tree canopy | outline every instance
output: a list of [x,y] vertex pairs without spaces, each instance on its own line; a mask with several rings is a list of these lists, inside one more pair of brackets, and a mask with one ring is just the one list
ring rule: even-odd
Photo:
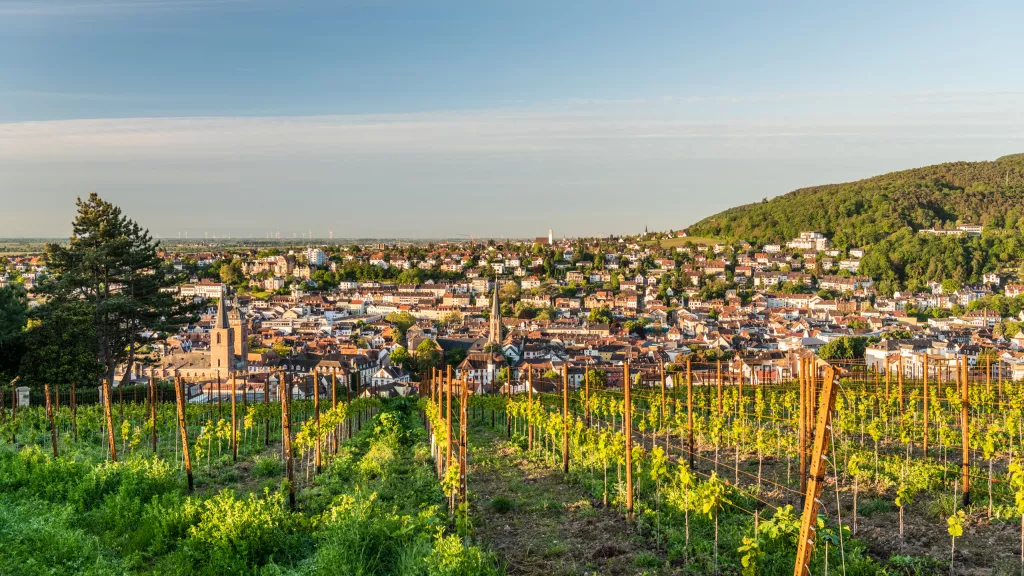
[[[859,272],[878,279],[880,291],[887,294],[897,289],[916,290],[931,281],[977,282],[983,272],[1000,270],[1024,260],[1024,157],[1016,154],[990,162],[955,162],[902,171],[849,183],[804,188],[763,202],[735,207],[701,220],[689,228],[690,235],[722,238],[731,243],[747,241],[757,246],[785,242],[805,231],[819,231],[831,237],[833,245],[841,250],[857,247],[867,248]],[[984,225],[981,237],[919,234],[919,229],[950,229],[965,223]]]
[[19,286],[11,286],[0,289],[0,376],[11,376],[16,372],[24,351],[23,342],[23,330],[26,325],[28,317],[28,310],[26,292]]
[[864,357],[865,351],[868,344],[868,339],[864,337],[843,336],[832,340],[820,347],[818,351],[818,356],[824,360],[852,359]]
[[149,232],[123,214],[119,208],[93,193],[86,199],[78,199],[72,234],[66,244],[47,243],[44,256],[50,276],[38,286],[38,292],[47,298],[51,309],[39,319],[44,323],[61,318],[79,318],[86,310],[91,313],[93,349],[106,377],[112,379],[118,364],[133,362],[146,332],[171,331],[191,319],[195,306],[178,300],[171,289],[181,280],[158,255],[159,243],[151,238]]

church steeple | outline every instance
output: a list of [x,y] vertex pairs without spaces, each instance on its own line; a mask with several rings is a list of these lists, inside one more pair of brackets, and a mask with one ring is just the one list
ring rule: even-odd
[[210,332],[211,339],[210,344],[210,352],[211,368],[215,370],[222,370],[226,373],[234,372],[234,332],[231,328],[226,308],[227,288],[223,286],[217,306],[217,314]]
[[220,297],[218,301],[217,313],[213,329],[228,329],[229,327],[228,317],[225,305],[227,294],[226,288],[222,288]]
[[499,287],[497,275],[496,274],[494,285],[493,299],[490,318],[488,344],[500,345],[502,340],[501,317],[498,289]]

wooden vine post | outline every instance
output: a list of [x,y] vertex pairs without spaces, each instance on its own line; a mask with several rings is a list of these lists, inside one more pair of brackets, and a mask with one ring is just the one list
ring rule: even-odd
[[445,462],[444,467],[446,469],[450,466],[452,458],[452,390],[451,367],[449,364],[447,374],[446,393],[447,397],[446,438]]
[[534,435],[534,428],[532,423],[529,418],[529,414],[532,413],[533,405],[533,392],[532,377],[533,371],[531,366],[528,370],[528,414],[527,418],[528,438],[528,450],[533,451]]
[[57,435],[56,430],[53,410],[51,405],[50,390],[49,383],[44,384],[44,393],[46,397],[45,409],[47,417],[49,421],[51,430],[51,440],[53,455],[55,459],[58,457]]
[[236,376],[233,372],[231,375],[231,435],[232,457],[234,463],[237,463],[238,449],[237,415],[236,397],[237,393]]
[[923,441],[922,448],[926,458],[928,453],[929,427],[929,387],[928,378],[929,374],[928,361],[928,354],[923,355]]
[[794,572],[794,576],[810,576],[809,566],[815,543],[819,500],[824,485],[826,462],[826,452],[829,446],[832,432],[831,419],[834,408],[836,391],[834,384],[835,374],[833,367],[828,367],[825,373],[815,428],[810,471],[804,496],[804,503]]
[[55,383],[54,392],[54,415],[55,419],[59,418],[60,412],[60,385]]
[[[337,395],[337,377],[336,379],[337,372],[335,367],[332,367],[331,381],[332,410],[336,410],[338,402]],[[336,424],[335,430],[332,433],[332,453],[336,454],[338,450],[338,446],[340,442],[339,435],[340,431]]]
[[798,445],[800,489],[801,493],[806,492],[806,468],[807,406],[807,386],[806,382],[807,364],[805,359],[801,358],[798,361],[799,410],[798,423]]
[[626,510],[628,518],[632,518],[634,506],[633,493],[632,439],[631,401],[630,388],[631,388],[629,364],[628,359],[624,364],[623,368],[624,372],[623,388],[624,392],[624,413],[625,451],[626,485],[627,494],[626,497]]
[[107,427],[108,445],[111,458],[113,462],[117,463],[117,452],[114,432],[114,428],[111,403],[112,402],[111,393],[111,384],[110,379],[103,378],[104,411]]
[[986,354],[986,392],[991,394],[991,360],[990,356]]
[[584,414],[584,419],[588,427],[591,425],[590,405],[589,403],[590,395],[589,374],[590,370],[588,366],[585,365],[585,379]]
[[687,403],[688,451],[689,449],[689,462],[691,470],[695,469],[695,456],[696,448],[694,444],[694,434],[693,429],[694,425],[693,408],[693,393],[692,380],[691,359],[687,357],[686,367]]
[[962,460],[961,483],[963,494],[963,504],[965,507],[970,505],[970,485],[969,462],[970,455],[969,446],[969,373],[966,358],[962,367],[961,390],[961,406],[960,413],[962,436]]
[[998,391],[1001,398],[1003,394],[1003,371],[1001,357],[997,358],[997,377]]
[[322,434],[320,428],[320,403],[319,378],[314,371],[313,378],[314,414],[314,427],[316,436],[314,444],[314,469],[317,474],[321,473],[322,465],[322,453],[321,442]]
[[76,382],[73,380],[71,384],[70,399],[70,405],[72,420],[73,439],[76,443],[78,441],[77,420],[76,386]]
[[289,508],[294,510],[295,506],[294,465],[292,454],[291,437],[291,424],[289,411],[288,392],[288,387],[285,381],[284,375],[282,372],[279,384],[279,392],[281,404],[282,432],[283,449],[285,457],[286,469],[286,477],[288,482],[289,496]]
[[[435,460],[438,479],[440,480],[443,474],[441,454],[441,448],[438,440],[437,431],[432,424],[430,429],[432,450]],[[437,409],[437,413],[439,417],[443,414],[441,407],[441,383],[443,382],[440,371],[435,369],[432,384],[432,399]]]
[[716,369],[717,416],[720,422],[718,435],[715,441],[715,451],[714,455],[715,459],[715,467],[716,473],[719,469],[719,455],[723,440],[724,427],[723,414],[722,381],[721,360],[716,360]]
[[[264,396],[263,400],[265,405],[269,405],[270,389],[270,374],[264,382]],[[270,423],[269,412],[268,415],[265,419],[265,446],[269,446],[270,442]]]
[[150,402],[150,413],[152,424],[152,450],[155,455],[157,452],[157,444],[158,440],[157,433],[157,390],[154,377],[151,372],[149,380]]
[[190,456],[184,402],[184,392],[177,374],[175,372],[174,380],[176,403],[183,458],[187,477],[187,481],[189,493],[194,492],[194,483],[192,469],[192,464]]
[[[511,404],[513,393],[512,394],[513,388],[512,368],[508,367],[507,392],[507,401],[505,405],[506,433],[508,439],[511,439],[512,435],[512,420],[508,410]],[[492,410],[492,420],[493,418],[493,408]]]
[[[717,412],[720,418],[722,415],[723,409],[722,386],[722,381],[721,360],[717,360],[716,386],[717,394]],[[721,433],[719,439],[719,443],[721,443]]]
[[[740,371],[737,383],[738,387],[738,400],[736,408],[737,416],[742,419],[744,415],[744,392],[743,388],[744,380],[743,369],[741,364]],[[664,402],[664,393],[663,395],[663,404]]]
[[890,394],[890,368],[891,364],[888,356],[886,356],[885,365],[885,396],[887,403],[891,397]]
[[[351,400],[351,374],[346,378],[343,372],[343,378],[345,390],[345,398],[346,406],[350,408]],[[346,410],[347,433],[346,435],[347,439],[352,437],[352,421],[350,412]]]
[[467,456],[468,434],[468,380],[463,378],[460,394],[460,430],[459,453],[459,500],[460,504],[466,504],[468,495],[467,484]]
[[563,407],[562,413],[563,423],[563,441],[562,445],[563,459],[563,473],[568,474],[569,468],[569,425],[568,402],[568,382],[567,363],[563,363],[562,369]]
[[662,361],[659,365],[661,401],[659,420],[659,425],[663,428],[665,425],[665,414],[666,392],[666,379],[664,369],[664,364]]
[[817,368],[814,357],[807,359],[807,364],[808,376],[807,380],[808,390],[806,408],[807,406],[807,417],[805,429],[807,434],[807,446],[813,445],[813,437],[814,431],[813,426],[816,420],[818,392],[817,389]]
[[904,410],[904,392],[903,388],[904,368],[903,356],[901,354],[898,360],[898,385],[899,407],[899,413],[901,417]]

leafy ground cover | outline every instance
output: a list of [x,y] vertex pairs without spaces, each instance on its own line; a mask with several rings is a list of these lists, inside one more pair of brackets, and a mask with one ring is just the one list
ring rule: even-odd
[[184,476],[173,461],[141,451],[129,452],[117,463],[106,461],[104,451],[90,444],[65,441],[63,455],[55,459],[38,445],[0,448],[0,574],[334,574],[469,575],[498,573],[494,557],[448,532],[449,520],[424,440],[424,431],[414,402],[386,401],[298,493],[296,510],[286,507],[286,486],[281,482],[280,445],[274,442],[233,464],[230,455],[211,456],[209,466],[197,466],[197,492],[189,496]]

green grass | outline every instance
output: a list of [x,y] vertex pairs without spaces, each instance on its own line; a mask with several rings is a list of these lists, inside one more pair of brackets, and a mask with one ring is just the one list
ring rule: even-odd
[[493,499],[488,503],[488,507],[493,511],[500,514],[504,514],[511,511],[515,508],[515,504],[512,500],[500,496]]
[[652,553],[647,551],[641,551],[634,556],[633,561],[634,566],[641,568],[647,568],[651,569],[660,567],[661,561],[659,557]]
[[894,506],[891,501],[880,499],[872,499],[858,503],[857,509],[858,515],[864,517],[869,517],[876,513],[884,513],[893,510]]
[[679,238],[673,238],[663,239],[660,244],[662,248],[673,248],[686,245],[688,242],[697,245],[713,246],[720,243],[726,243],[725,239],[713,237],[701,237],[689,236],[691,237]]
[[276,457],[267,457],[258,455],[255,458],[252,470],[253,475],[258,478],[263,478],[280,477],[284,469],[284,462]]
[[564,543],[555,541],[548,544],[544,551],[544,556],[551,557],[561,556],[566,553],[567,549]]
[[86,442],[64,442],[62,457],[54,459],[43,446],[25,447],[17,451],[0,441],[0,574],[197,574],[393,574],[407,576],[443,576],[496,575],[500,572],[493,555],[448,533],[443,493],[436,478],[416,404],[404,398],[385,402],[375,416],[329,460],[314,482],[306,482],[302,457],[296,459],[297,510],[288,509],[282,464],[273,445],[234,463],[229,453],[218,458],[214,441],[212,459],[196,458],[196,493],[189,494],[178,461],[151,456],[146,450],[125,451],[117,463],[105,461],[104,450]]

